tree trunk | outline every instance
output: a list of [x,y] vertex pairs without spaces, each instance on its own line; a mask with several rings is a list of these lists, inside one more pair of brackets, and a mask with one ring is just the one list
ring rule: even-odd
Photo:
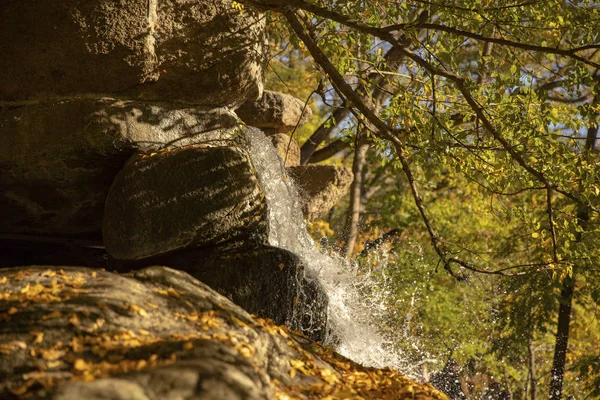
[[359,144],[355,150],[355,155],[353,163],[353,170],[354,178],[350,190],[350,201],[345,228],[345,243],[343,249],[343,253],[346,258],[350,258],[352,254],[356,241],[360,219],[361,197],[361,192],[363,175],[362,173],[366,159],[366,155],[369,145],[367,144]]
[[556,340],[552,370],[551,371],[550,391],[549,400],[560,400],[562,395],[563,383],[569,334],[569,325],[571,317],[572,301],[574,290],[574,275],[563,278],[563,287],[561,291]]
[[[553,364],[551,372],[550,390],[549,397],[550,400],[560,400],[562,395],[566,357],[569,335],[569,325],[571,317],[572,304],[575,282],[575,275],[576,269],[574,265],[572,275],[564,278],[561,293],[556,340]],[[599,128],[597,125],[588,128],[585,146],[585,154],[589,157],[594,148],[598,133]],[[585,232],[589,219],[589,211],[588,207],[584,205],[580,205],[577,217],[579,224]],[[576,242],[581,242],[582,238],[582,231],[576,234]]]
[[528,347],[529,353],[529,384],[530,400],[536,400],[537,383],[535,365],[535,354],[533,344],[533,340],[534,339],[530,338]]

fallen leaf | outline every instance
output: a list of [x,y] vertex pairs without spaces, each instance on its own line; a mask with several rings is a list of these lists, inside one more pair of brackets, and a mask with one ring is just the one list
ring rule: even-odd
[[90,368],[89,367],[88,363],[86,363],[86,361],[82,359],[77,359],[74,363],[73,368],[79,371],[84,371]]
[[147,317],[148,315],[147,311],[143,308],[137,305],[133,304],[131,304],[129,308],[131,311],[143,317]]
[[63,350],[55,349],[40,349],[39,352],[44,360],[51,361],[56,360],[64,356],[67,353]]
[[42,320],[55,319],[60,318],[62,317],[62,313],[60,311],[56,310],[42,317]]
[[71,325],[75,326],[79,326],[80,324],[80,320],[77,314],[73,313],[69,316],[68,320]]
[[13,342],[4,343],[0,344],[0,354],[10,354],[17,350],[21,349],[23,350],[27,348],[27,344],[25,342],[19,341],[11,341]]
[[34,336],[33,341],[34,344],[38,344],[42,342],[43,341],[44,333],[41,331],[37,330],[34,330],[30,331],[30,334]]

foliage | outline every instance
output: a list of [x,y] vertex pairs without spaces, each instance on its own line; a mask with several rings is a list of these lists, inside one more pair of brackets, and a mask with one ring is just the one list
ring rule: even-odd
[[[590,347],[600,335],[597,324],[599,247],[600,161],[596,147],[600,109],[600,35],[597,28],[600,17],[600,6],[594,1],[438,1],[293,1],[290,9],[282,0],[246,1],[270,10],[273,48],[285,49],[286,56],[277,58],[280,83],[268,82],[279,88],[284,84],[300,97],[317,89],[317,82],[326,75],[330,83],[315,103],[320,119],[336,107],[349,107],[353,112],[345,122],[338,121],[332,138],[346,137],[347,145],[340,154],[350,154],[358,127],[368,128],[367,139],[372,145],[365,170],[363,238],[397,227],[405,232],[402,240],[396,240],[388,262],[374,266],[365,258],[361,264],[389,290],[390,330],[403,331],[408,311],[413,315],[409,330],[431,354],[443,359],[452,348],[463,363],[475,356],[487,372],[509,384],[516,395],[525,397],[530,347],[535,349],[539,395],[549,394],[551,359],[560,364],[560,354],[553,354],[559,308],[573,300],[567,364],[578,368],[567,368],[564,395],[581,395],[578,381],[594,387],[586,372],[598,353]],[[374,74],[386,76],[384,100],[376,107]],[[329,223],[339,233],[344,210],[338,209]],[[395,49],[401,64],[392,70],[389,54]],[[561,292],[574,279],[575,294],[570,297]],[[433,273],[443,267],[453,278]],[[417,293],[418,306],[408,306]],[[316,128],[310,124],[303,137]]]

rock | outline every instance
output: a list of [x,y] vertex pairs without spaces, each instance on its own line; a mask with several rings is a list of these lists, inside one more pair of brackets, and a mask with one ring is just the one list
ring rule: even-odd
[[116,2],[112,0],[61,0],[60,5],[42,0],[35,0],[25,3],[13,0],[5,0],[0,3],[0,74],[0,100],[9,102],[63,98],[71,96],[117,94],[123,97],[137,97],[149,100],[181,100],[204,105],[236,106],[247,100],[259,98],[262,92],[265,38],[265,18],[248,6],[242,11],[232,7],[232,0],[217,1],[207,0],[133,0]]
[[42,265],[84,265],[89,267],[102,268],[107,268],[107,256],[104,248],[102,242],[90,240],[77,240],[60,238],[44,237],[39,237],[27,235],[22,236],[16,235],[0,235],[0,268],[13,266],[41,264]]
[[249,243],[263,243],[267,241],[267,205],[247,153],[239,147],[208,147],[201,145],[193,145],[182,148],[162,150],[152,155],[135,155],[117,175],[106,199],[103,227],[103,237],[107,251],[112,257],[122,260],[136,260],[187,248],[212,246],[233,241],[245,240]]
[[304,203],[303,211],[307,219],[313,221],[318,219],[326,214],[348,191],[353,179],[353,174],[346,167],[327,165],[308,165],[288,168],[288,172],[294,180]]
[[281,133],[275,133],[275,134],[268,136],[271,141],[276,149],[278,154],[282,161],[285,161],[285,167],[296,166],[300,165],[300,148],[297,142],[288,135]]
[[[264,90],[261,100],[249,101],[236,110],[237,115],[248,125],[260,128],[268,128],[281,133],[292,132],[296,126],[300,127],[310,120],[312,113],[310,107],[304,108],[304,102],[290,95]],[[267,134],[271,133],[267,129],[263,129]]]
[[136,262],[115,262],[112,266],[120,271],[125,271],[153,265],[163,265],[186,272],[228,298],[245,310],[262,318],[268,318],[278,325],[284,324],[305,334],[314,340],[323,341],[325,337],[328,299],[322,287],[315,279],[308,276],[302,263],[298,256],[286,250],[269,246],[250,247],[241,245],[239,246],[222,246],[215,249],[190,249]]
[[[0,352],[5,356],[0,363],[0,394],[32,389],[44,389],[38,384],[49,378],[45,386],[74,378],[118,375],[112,379],[100,380],[90,384],[65,383],[55,392],[54,399],[163,399],[189,397],[206,390],[209,399],[232,390],[246,395],[239,398],[273,399],[273,390],[266,371],[269,336],[253,330],[257,323],[244,311],[185,273],[161,267],[148,268],[126,276],[80,267],[26,267],[0,270],[1,291],[6,295],[0,297],[0,316],[4,321],[0,330]],[[249,359],[250,354],[261,358],[262,370],[255,370]],[[147,369],[133,378],[123,374]],[[6,313],[14,307],[19,311]]]
[[55,267],[31,266],[0,270],[0,398],[26,398],[68,400],[132,399],[164,400],[188,398],[205,399],[268,399],[290,397],[317,399],[351,393],[362,398],[382,398],[447,399],[429,386],[422,386],[391,370],[379,371],[359,366],[298,334],[264,320],[253,318],[246,312],[186,273],[163,267],[152,267],[126,275],[80,267]]
[[104,99],[100,100],[80,100],[0,109],[0,137],[3,143],[0,149],[0,219],[3,223],[0,233],[12,233],[63,236],[83,236],[100,238],[104,202],[112,181],[128,159],[139,150],[150,152],[166,147],[170,148],[197,143],[210,143],[214,145],[229,145],[245,128],[233,113],[224,108],[210,109],[199,107],[193,108],[179,105],[164,105]]

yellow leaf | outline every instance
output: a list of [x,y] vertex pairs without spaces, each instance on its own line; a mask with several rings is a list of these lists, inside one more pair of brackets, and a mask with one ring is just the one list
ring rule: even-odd
[[11,307],[8,311],[7,313],[10,315],[16,314],[18,311],[19,310],[15,307]]
[[539,236],[540,236],[538,232],[535,232],[530,235],[534,238],[539,238]]
[[130,306],[130,310],[135,313],[143,317],[147,317],[148,315],[145,309],[141,307],[134,304],[131,304]]
[[40,350],[43,359],[49,361],[57,360],[58,359],[65,355],[66,352],[62,350],[54,349],[49,349],[45,350]]
[[74,363],[73,368],[79,371],[84,371],[88,369],[89,367],[89,365],[82,359],[77,359]]
[[30,284],[28,282],[25,287],[23,287],[20,291],[20,293],[26,293],[28,292],[30,288]]
[[15,351],[21,349],[23,350],[27,348],[27,344],[23,342],[19,341],[11,341],[13,342],[4,343],[0,344],[0,354],[10,354]]
[[38,344],[42,342],[43,340],[44,333],[42,331],[36,330],[34,330],[29,333],[34,336],[33,342],[34,344]]
[[296,369],[293,368],[291,369],[289,374],[291,378],[294,378],[295,377],[297,372]]
[[4,284],[7,283],[8,280],[6,276],[5,276],[1,278],[0,279],[0,284]]
[[56,310],[48,314],[43,317],[42,316],[42,320],[53,319],[61,318],[62,317],[62,313],[60,311]]
[[76,316],[78,315],[74,313],[70,315],[68,319],[69,323],[74,326],[78,326],[80,325],[80,321],[78,316]]
[[140,370],[146,367],[147,365],[147,361],[142,359],[143,360],[139,360],[136,364],[136,369],[139,370]]

